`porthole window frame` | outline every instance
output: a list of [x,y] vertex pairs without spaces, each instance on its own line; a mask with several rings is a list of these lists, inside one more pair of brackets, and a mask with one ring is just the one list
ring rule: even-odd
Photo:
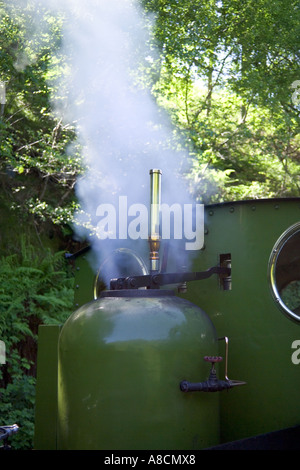
[[300,323],[300,313],[299,315],[291,310],[283,301],[278,290],[276,283],[276,270],[277,262],[282,250],[286,245],[289,240],[299,232],[300,234],[300,222],[297,222],[289,227],[288,229],[283,232],[276,242],[273,248],[269,259],[268,268],[268,275],[270,288],[272,296],[276,303],[278,307],[284,315],[295,322]]

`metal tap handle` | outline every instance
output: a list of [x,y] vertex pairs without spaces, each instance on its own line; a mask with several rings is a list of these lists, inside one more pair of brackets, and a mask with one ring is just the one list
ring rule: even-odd
[[205,356],[204,359],[206,362],[209,362],[213,364],[219,362],[220,362],[224,359],[220,356]]

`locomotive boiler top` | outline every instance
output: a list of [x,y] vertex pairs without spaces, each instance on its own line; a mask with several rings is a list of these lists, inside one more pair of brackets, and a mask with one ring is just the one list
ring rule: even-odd
[[217,394],[187,395],[180,390],[180,381],[187,379],[197,381],[208,376],[210,366],[202,359],[207,355],[217,355],[218,350],[216,330],[205,312],[191,302],[177,297],[169,290],[134,290],[106,291],[96,300],[81,307],[71,315],[63,327],[59,339],[58,412],[58,449],[187,449],[208,447],[219,443],[219,399]]

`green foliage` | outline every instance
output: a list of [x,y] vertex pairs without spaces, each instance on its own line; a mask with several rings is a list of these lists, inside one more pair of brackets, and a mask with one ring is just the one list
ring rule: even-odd
[[299,42],[300,9],[297,2],[284,2],[284,7],[280,0],[239,1],[235,0],[212,1],[184,0],[142,0],[145,9],[155,15],[154,42],[158,45],[160,53],[159,58],[153,61],[153,70],[149,75],[152,81],[152,89],[159,104],[169,112],[177,133],[184,137],[191,156],[191,170],[187,177],[192,192],[196,198],[206,203],[249,198],[299,196],[300,189],[299,170],[300,155],[299,151],[300,129],[298,100],[292,99],[294,82],[300,79]]
[[13,448],[32,448],[33,443],[36,365],[37,341],[38,325],[43,324],[52,324],[63,323],[72,311],[73,303],[73,277],[65,261],[62,253],[53,254],[49,251],[38,253],[35,248],[29,245],[23,240],[19,253],[7,256],[2,256],[0,262],[0,339],[5,342],[6,350],[6,364],[0,367],[1,424],[12,424],[16,423],[20,426],[20,430],[13,438]]
[[283,2],[279,0],[221,0],[140,0],[145,9],[155,15],[155,40],[161,51],[161,63],[174,77],[174,71],[177,76],[212,80],[211,85],[230,84],[234,87],[236,92],[263,104],[285,101],[290,99],[288,86],[299,77],[299,18],[300,14],[299,5],[296,1]]
[[38,213],[45,219],[57,221],[57,214],[52,214],[51,208],[60,207],[59,221],[65,224],[70,222],[75,202],[73,190],[77,175],[82,171],[80,149],[75,143],[75,124],[63,121],[64,110],[67,105],[67,97],[60,94],[60,102],[54,113],[52,97],[57,87],[57,78],[67,74],[66,58],[60,52],[63,17],[51,14],[40,6],[41,27],[34,20],[36,4],[30,1],[23,5],[0,2],[0,82],[5,83],[6,93],[6,103],[0,115],[0,172],[8,172],[16,177],[14,190],[11,194],[14,208],[18,208],[23,214],[32,213],[32,199],[40,202]]
[[[281,0],[238,1],[234,0],[139,0],[146,13],[151,13],[153,36],[148,55],[143,62],[143,73],[148,66],[148,77],[155,97],[160,105],[168,110],[175,126],[175,142],[182,147],[182,135],[190,152],[192,170],[188,177],[192,193],[206,202],[229,200],[235,198],[284,196],[299,195],[299,106],[291,98],[293,93],[292,84],[300,78],[299,56],[300,10],[297,1],[284,2],[284,8]],[[30,213],[41,221],[48,220],[62,227],[69,224],[77,207],[74,198],[74,187],[77,176],[82,173],[81,149],[76,142],[75,123],[64,123],[64,110],[68,108],[68,90],[58,90],[57,85],[69,72],[67,60],[61,53],[62,32],[64,17],[60,14],[54,15],[39,5],[41,28],[33,22],[35,2],[28,1],[23,9],[9,2],[0,3],[0,80],[6,83],[7,97],[4,115],[0,119],[0,172],[8,171],[19,177],[12,189],[12,207],[23,214]],[[53,113],[53,95],[56,97],[59,113]],[[33,186],[29,175],[37,180]],[[146,85],[146,79],[143,74],[142,82]]]
[[24,370],[28,367],[27,363],[21,360],[17,354],[12,355],[11,362],[16,364],[13,376],[12,383],[8,383],[6,388],[0,388],[1,396],[1,423],[6,425],[17,424],[20,426],[18,433],[13,436],[9,441],[13,448],[23,450],[32,449],[34,432],[34,417],[35,395],[35,378],[32,376],[24,374]]
[[[204,95],[194,88],[190,92],[190,101],[187,105],[184,98],[178,105],[176,118],[179,125],[184,128],[189,136],[194,156],[192,170],[188,177],[191,182],[191,187],[196,197],[201,198],[204,202],[269,197],[299,196],[300,185],[299,172],[299,123],[295,116],[288,114],[282,108],[276,110],[261,106],[248,104],[247,109],[243,105],[243,100],[232,92],[229,93],[222,89],[215,91],[211,98],[211,108],[208,114],[204,106]],[[206,181],[213,179],[210,192],[206,187]],[[186,109],[189,114],[186,118]]]
[[292,281],[284,288],[280,294],[282,299],[284,303],[291,311],[295,311],[297,309],[298,313],[299,312],[300,304],[300,282],[298,281]]

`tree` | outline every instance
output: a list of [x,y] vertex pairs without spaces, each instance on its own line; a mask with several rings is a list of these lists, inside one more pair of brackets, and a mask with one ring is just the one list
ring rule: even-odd
[[5,343],[6,351],[6,363],[0,367],[0,383],[1,425],[17,423],[22,430],[13,439],[13,449],[31,449],[33,445],[36,363],[38,325],[43,324],[62,324],[72,312],[74,292],[73,278],[70,274],[62,253],[53,254],[50,250],[41,251],[29,244],[26,238],[22,236],[20,249],[16,248],[15,253],[0,257],[0,339]]
[[193,159],[192,170],[188,176],[194,193],[205,202],[228,200],[239,198],[299,195],[299,107],[296,100],[291,100],[293,92],[291,87],[300,76],[298,43],[300,19],[299,5],[295,2],[267,1],[208,1],[187,0],[183,1],[143,0],[145,9],[154,13],[156,18],[154,36],[160,52],[159,59],[155,62],[156,72],[153,83],[153,89],[159,103],[167,108],[177,128],[183,131]]
[[[0,337],[6,348],[6,362],[0,369],[1,425],[17,423],[22,430],[12,438],[13,448],[30,449],[33,445],[37,335],[38,326],[42,323],[63,323],[73,310],[73,277],[61,252],[53,254],[59,247],[65,249],[68,237],[63,237],[73,215],[74,197],[73,189],[76,177],[81,168],[78,155],[68,152],[68,145],[73,141],[75,133],[72,125],[63,124],[60,116],[54,114],[51,103],[51,87],[55,86],[55,75],[62,72],[64,60],[59,54],[61,18],[52,16],[46,12],[44,17],[49,27],[43,34],[38,34],[31,24],[26,9],[33,8],[29,1],[25,10],[0,2],[0,81],[6,93],[5,106],[1,106],[0,119],[0,215],[1,219],[0,258]],[[50,235],[49,227],[56,228],[56,236]]]
[[[65,70],[65,61],[60,51],[62,17],[55,17],[45,10],[43,20],[48,27],[39,32],[31,22],[30,11],[35,6],[29,2],[25,9],[9,4],[0,3],[0,80],[6,89],[6,105],[0,117],[0,168],[3,186],[6,190],[6,196],[10,201],[10,208],[17,209],[20,214],[33,214],[33,220],[48,220],[55,224],[68,224],[72,218],[75,203],[73,190],[77,175],[81,170],[79,150],[74,145],[70,151],[70,144],[74,142],[75,134],[73,123],[63,123],[62,118],[54,112],[51,98],[56,76]],[[39,231],[43,226],[37,222],[36,227]]]

